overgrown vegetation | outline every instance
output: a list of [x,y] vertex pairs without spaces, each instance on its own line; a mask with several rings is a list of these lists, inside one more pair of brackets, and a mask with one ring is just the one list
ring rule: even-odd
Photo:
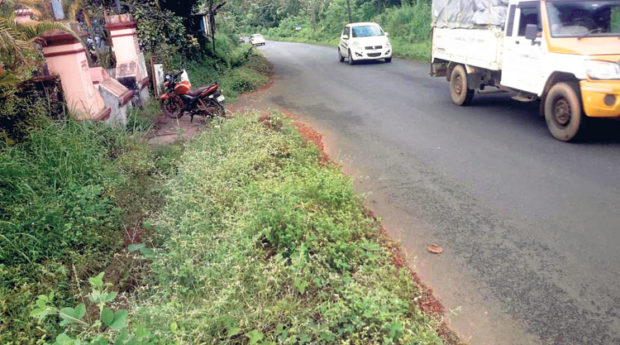
[[256,344],[442,344],[433,327],[437,322],[424,315],[415,303],[420,292],[405,270],[400,271],[392,264],[389,252],[381,246],[376,224],[366,216],[360,198],[354,194],[351,180],[332,165],[322,166],[316,146],[307,143],[285,119],[275,116],[262,122],[253,116],[226,121],[218,128],[203,134],[188,145],[182,157],[178,175],[168,183],[165,208],[162,214],[154,219],[154,242],[157,254],[152,263],[152,279],[147,290],[137,297],[130,327],[149,327],[157,344],[181,343]]
[[[48,339],[59,331],[54,321],[37,325],[29,315],[37,295],[53,293],[57,301],[70,305],[79,294],[82,282],[88,277],[106,269],[131,233],[139,230],[144,219],[160,207],[161,199],[159,185],[169,168],[169,155],[175,151],[152,151],[143,139],[143,133],[134,126],[129,130],[112,128],[103,123],[64,121],[53,121],[41,116],[37,127],[31,130],[23,142],[0,150],[0,278],[0,344],[33,344],[39,339]],[[153,112],[146,111],[132,115],[144,124],[153,116]]]

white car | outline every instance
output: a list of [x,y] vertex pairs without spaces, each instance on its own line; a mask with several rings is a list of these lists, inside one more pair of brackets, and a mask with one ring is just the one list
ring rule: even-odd
[[265,41],[264,37],[260,34],[254,34],[250,36],[250,43],[255,46],[263,46],[265,45]]
[[341,63],[346,58],[351,65],[358,61],[367,60],[373,60],[384,59],[385,63],[390,63],[392,59],[392,47],[388,38],[388,33],[384,32],[378,23],[367,22],[363,23],[354,23],[346,25],[343,30],[338,48],[338,56]]

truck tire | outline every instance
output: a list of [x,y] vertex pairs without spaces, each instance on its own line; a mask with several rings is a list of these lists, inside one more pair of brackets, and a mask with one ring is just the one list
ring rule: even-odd
[[583,113],[582,109],[581,98],[578,85],[574,82],[561,82],[552,86],[545,98],[544,109],[544,114],[548,129],[554,138],[566,142],[577,140],[585,133],[586,118]]
[[465,106],[471,103],[476,90],[468,88],[467,78],[467,74],[464,67],[462,65],[458,65],[453,68],[451,73],[450,82],[450,93],[452,101],[457,105],[461,106]]

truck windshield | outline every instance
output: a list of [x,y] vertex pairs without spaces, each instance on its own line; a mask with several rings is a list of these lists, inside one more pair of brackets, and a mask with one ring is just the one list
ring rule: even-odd
[[547,3],[551,33],[552,37],[578,37],[611,36],[620,35],[620,1],[551,1]]
[[382,36],[384,35],[382,29],[379,27],[375,25],[370,25],[366,26],[361,26],[353,27],[353,30],[352,28],[353,34],[352,32],[353,37],[363,37]]

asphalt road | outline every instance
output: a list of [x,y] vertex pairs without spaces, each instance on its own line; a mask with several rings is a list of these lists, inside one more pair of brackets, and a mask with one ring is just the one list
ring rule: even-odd
[[[429,65],[396,59],[391,64],[369,63],[352,66],[338,62],[335,48],[269,41],[262,50],[275,67],[275,83],[268,95],[269,101],[277,107],[289,109],[326,133],[330,150],[356,178],[358,188],[368,194],[369,205],[380,214],[394,236],[401,240],[417,269],[447,307],[456,313],[447,313],[453,328],[471,344],[620,344],[620,121],[597,122],[594,138],[579,144],[562,143],[550,137],[535,104],[519,103],[504,95],[476,95],[472,107],[457,107],[450,102],[447,81],[429,77]],[[423,249],[430,242],[437,242],[446,250],[440,255],[429,254]]]

